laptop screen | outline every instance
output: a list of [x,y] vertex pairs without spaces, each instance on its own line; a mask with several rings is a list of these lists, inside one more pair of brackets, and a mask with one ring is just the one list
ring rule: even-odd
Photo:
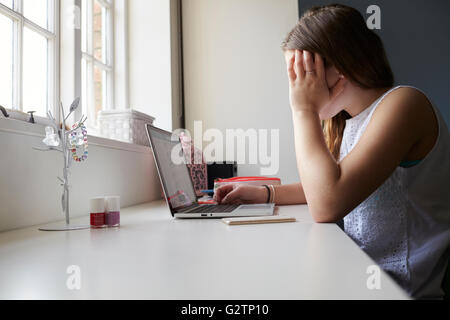
[[181,209],[197,203],[197,199],[188,168],[184,160],[180,141],[177,136],[172,137],[172,133],[147,125],[147,129],[153,151],[166,198],[171,210]]

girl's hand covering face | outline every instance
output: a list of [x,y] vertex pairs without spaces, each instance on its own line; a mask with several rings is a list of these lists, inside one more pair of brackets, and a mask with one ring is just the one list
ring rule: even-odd
[[344,90],[346,82],[345,78],[341,77],[337,83],[333,88],[329,89],[327,84],[325,68],[323,58],[317,53],[313,56],[310,52],[306,51],[295,50],[295,53],[288,62],[288,72],[290,88],[290,99],[292,112],[307,111],[318,113],[328,105]]

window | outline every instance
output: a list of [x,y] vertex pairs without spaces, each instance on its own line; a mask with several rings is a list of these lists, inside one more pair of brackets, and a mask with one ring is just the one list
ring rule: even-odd
[[82,0],[82,42],[81,46],[82,54],[81,71],[82,87],[82,99],[83,111],[88,117],[88,124],[90,128],[96,128],[98,112],[102,110],[108,110],[113,108],[114,80],[113,47],[113,0]]
[[58,60],[57,27],[56,21],[58,1],[52,0],[0,0],[0,41],[1,45],[0,56],[0,104],[7,108],[25,112],[36,111],[36,115],[45,117],[48,110],[55,111],[55,105],[58,100],[57,93],[56,69]]

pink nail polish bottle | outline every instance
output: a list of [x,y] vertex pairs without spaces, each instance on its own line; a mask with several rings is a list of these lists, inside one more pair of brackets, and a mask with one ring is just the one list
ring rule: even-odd
[[106,197],[105,201],[106,209],[105,224],[106,222],[107,227],[120,227],[120,197],[116,196],[112,196],[114,197]]

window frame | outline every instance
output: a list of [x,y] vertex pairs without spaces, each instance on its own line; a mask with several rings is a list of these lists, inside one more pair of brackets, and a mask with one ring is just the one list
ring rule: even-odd
[[[81,0],[82,17],[81,32],[82,34],[81,39],[87,42],[81,45],[81,89],[83,112],[88,116],[88,128],[94,131],[98,131],[97,115],[95,114],[94,71],[95,67],[99,69],[103,75],[103,81],[102,99],[103,103],[102,110],[114,110],[115,83],[114,38],[114,0]],[[94,16],[93,14],[95,1],[99,3],[102,8],[102,45],[103,51],[102,56],[102,60],[96,59],[94,51],[94,39],[93,32]]]
[[[11,110],[24,112],[23,97],[23,36],[25,27],[42,36],[47,40],[47,94],[46,113],[50,111],[57,116],[59,115],[59,86],[59,38],[60,30],[59,1],[55,0],[48,0],[47,15],[47,29],[41,26],[24,16],[23,7],[23,0],[14,0],[12,8],[0,3],[0,14],[12,20],[13,26],[13,42],[12,67],[13,73],[12,84],[12,101]],[[42,118],[37,115],[37,119]]]

